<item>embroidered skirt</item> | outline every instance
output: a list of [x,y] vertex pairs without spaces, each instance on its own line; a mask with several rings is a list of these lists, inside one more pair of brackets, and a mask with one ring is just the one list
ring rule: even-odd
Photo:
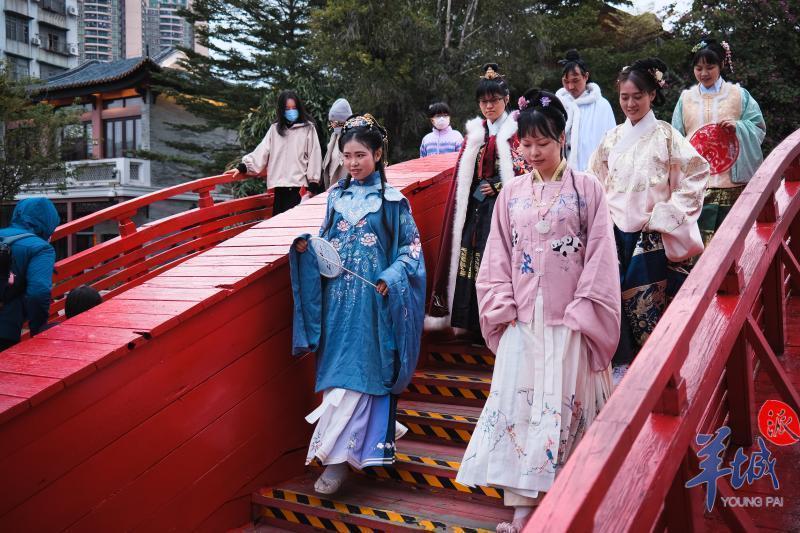
[[479,313],[475,283],[491,227],[491,222],[496,196],[487,196],[481,202],[470,195],[467,209],[466,218],[462,233],[456,281],[451,312],[451,326],[471,331],[480,335]]
[[613,359],[613,365],[630,364],[656,326],[667,306],[680,288],[688,273],[689,260],[677,263],[668,260],[665,253],[660,232],[624,232],[615,226],[614,231],[619,259],[622,296],[622,312],[620,341]]
[[397,396],[393,395],[377,396],[339,388],[324,390],[322,404],[305,419],[310,423],[317,422],[311,441],[307,457],[306,464],[310,463],[316,458],[324,465],[337,464],[346,462],[358,469],[373,466],[393,464],[395,456],[395,441],[406,433],[407,428],[395,420]]
[[719,228],[736,201],[744,190],[744,186],[739,186],[728,188],[708,188],[705,192],[703,207],[698,222],[699,228],[701,232],[704,244],[707,246],[715,233]]
[[456,479],[459,483],[470,486],[492,486],[529,498],[536,498],[539,492],[549,490],[557,473],[611,394],[612,389],[610,369],[595,373],[590,368],[585,340],[581,334],[564,326],[548,326],[544,325],[543,298],[538,292],[532,323],[507,327],[499,343],[490,393],[464,456]]

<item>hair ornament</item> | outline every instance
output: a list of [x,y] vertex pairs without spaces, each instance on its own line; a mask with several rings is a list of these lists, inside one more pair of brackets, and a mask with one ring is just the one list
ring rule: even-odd
[[693,54],[708,46],[708,45],[705,40],[701,40],[700,42],[693,47],[691,51]]
[[345,122],[342,128],[342,134],[343,134],[352,129],[360,127],[364,127],[378,131],[380,134],[384,142],[388,142],[388,136],[384,128],[380,126],[373,116],[368,113],[352,117]]
[[720,43],[725,52],[725,57],[723,63],[723,67],[726,63],[731,72],[734,72],[734,67],[733,67],[731,47],[727,41],[723,41]]
[[649,69],[649,72],[653,77],[659,87],[663,89],[667,85],[663,74],[660,70],[656,68],[651,68],[653,69]]
[[551,101],[551,99],[547,96],[545,96],[541,98],[540,101],[542,107],[547,107],[550,105]]
[[524,96],[520,96],[517,103],[518,105],[519,110],[521,111],[525,110],[528,106],[529,104],[527,100]]

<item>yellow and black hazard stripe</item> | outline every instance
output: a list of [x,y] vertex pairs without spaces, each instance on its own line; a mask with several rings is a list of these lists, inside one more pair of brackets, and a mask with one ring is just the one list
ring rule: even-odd
[[377,530],[346,523],[338,520],[334,520],[309,514],[264,505],[261,509],[262,516],[272,519],[286,521],[291,523],[300,524],[327,531],[337,531],[343,533],[373,533]]
[[456,471],[460,468],[460,461],[449,461],[428,457],[419,456],[401,453],[396,453],[396,462],[412,463],[435,467],[441,467]]
[[400,416],[404,415],[409,417],[422,418],[434,420],[442,420],[454,422],[461,422],[473,425],[477,424],[478,420],[478,417],[474,417],[435,412],[414,410],[412,409],[398,408],[396,413]]
[[445,476],[428,474],[404,469],[401,463],[396,463],[394,467],[374,467],[364,470],[369,475],[373,475],[385,479],[391,479],[417,485],[428,486],[436,488],[454,490],[462,493],[471,494],[477,494],[499,499],[502,498],[502,492],[496,488],[479,486],[475,487],[469,487],[456,482],[455,479]]
[[407,426],[410,432],[416,435],[422,436],[433,437],[455,442],[468,443],[472,434],[472,430],[450,428],[429,424],[420,424],[404,421],[402,423]]
[[478,383],[491,385],[492,377],[466,376],[455,374],[427,373],[422,372],[416,375],[420,377],[430,379],[452,381],[470,383]]
[[485,390],[457,387],[452,387],[437,385],[425,385],[412,382],[407,388],[408,392],[424,395],[437,395],[445,397],[460,398],[475,400],[486,400],[489,394],[489,390]]
[[[266,489],[260,493],[264,497],[337,512],[341,515],[358,516],[363,518],[374,519],[417,527],[429,531],[439,531],[448,530],[463,533],[481,533],[486,530],[471,528],[454,527],[441,522],[427,519],[383,509],[340,502],[287,490],[277,489]],[[308,520],[308,525],[313,525],[309,514],[295,511],[291,511],[299,524],[302,519]],[[279,509],[284,515],[288,515],[288,510],[269,505],[263,506],[272,510]],[[357,528],[344,531],[362,531]],[[349,529],[353,525],[347,525]],[[369,528],[364,528],[369,532]]]
[[495,362],[495,356],[490,354],[484,355],[457,353],[451,352],[430,351],[429,354],[431,359],[440,362],[454,364],[471,365],[494,366]]

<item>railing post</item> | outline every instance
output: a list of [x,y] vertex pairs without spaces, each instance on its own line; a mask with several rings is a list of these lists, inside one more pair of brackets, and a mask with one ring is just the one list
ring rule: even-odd
[[[725,377],[728,394],[727,399],[729,407],[729,426],[731,430],[731,444],[736,447],[741,446],[747,447],[751,446],[753,441],[752,418],[754,407],[754,389],[752,357],[743,333],[740,332],[727,361]],[[711,428],[712,432],[717,428]]]
[[791,162],[789,166],[784,173],[785,181],[800,181],[800,156]]
[[738,260],[734,257],[724,279],[717,293],[725,295],[740,295],[744,287],[744,278],[742,270],[738,264]]
[[213,198],[210,193],[214,190],[215,186],[211,186],[195,190],[199,194],[198,207],[201,208],[206,208],[211,207],[215,204]]
[[[683,459],[676,473],[673,481],[665,500],[663,511],[668,532],[685,532],[690,533],[703,530],[702,523],[702,514],[696,497],[697,491],[693,492],[685,487],[685,483],[693,477],[690,469],[688,454]],[[693,453],[690,448],[688,453]]]
[[785,272],[782,259],[784,255],[783,250],[779,249],[772,261],[765,276],[762,287],[762,299],[764,311],[763,323],[765,336],[774,352],[779,355],[783,354],[785,346],[784,326],[784,278]]
[[673,416],[680,416],[687,403],[687,394],[685,381],[677,370],[670,377],[666,387],[663,392],[654,410],[658,413]]
[[136,232],[137,230],[136,226],[132,219],[136,216],[137,211],[131,211],[119,215],[116,219],[118,223],[119,231],[120,236],[123,238]]

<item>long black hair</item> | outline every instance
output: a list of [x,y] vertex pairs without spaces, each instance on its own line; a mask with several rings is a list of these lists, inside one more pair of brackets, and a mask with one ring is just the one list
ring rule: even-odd
[[509,96],[510,92],[504,76],[500,74],[498,65],[495,63],[488,63],[482,66],[483,74],[476,88],[476,99],[479,100],[489,96],[497,96],[504,97]]
[[[633,64],[622,69],[617,79],[617,86],[626,81],[630,81],[641,91],[650,93],[655,91],[656,95],[652,105],[659,106],[665,103],[665,97],[663,93],[663,89],[666,85],[664,80],[667,70],[667,66],[660,58],[647,58],[636,60]],[[659,73],[661,77],[659,80]]]
[[[278,132],[281,136],[285,135],[286,130],[295,124],[309,123],[315,126],[315,122],[307,111],[302,101],[295,91],[289,90],[284,90],[278,96],[276,103],[276,122]],[[289,122],[284,115],[287,102],[291,99],[295,102],[299,115],[297,121],[293,122]]]
[[[382,153],[381,158],[375,163],[375,170],[379,172],[381,185],[380,193],[382,221],[387,234],[391,234],[383,205],[387,181],[385,170],[387,149],[386,145],[388,137],[386,130],[369,115],[352,115],[345,123],[342,129],[342,134],[338,142],[340,152],[344,151],[345,145],[349,142],[354,141],[368,148],[373,155],[380,149]],[[350,187],[352,176],[348,173],[342,186],[343,191]],[[332,225],[333,219],[332,213],[329,213],[327,225],[323,234],[327,235]]]
[[[520,112],[517,118],[517,134],[519,139],[528,136],[543,136],[559,142],[565,131],[568,116],[567,112],[560,99],[553,93],[535,88],[527,91],[520,100]],[[581,199],[573,174],[572,185],[576,198],[576,202],[579,225],[579,234],[583,233],[584,222],[582,218]]]

